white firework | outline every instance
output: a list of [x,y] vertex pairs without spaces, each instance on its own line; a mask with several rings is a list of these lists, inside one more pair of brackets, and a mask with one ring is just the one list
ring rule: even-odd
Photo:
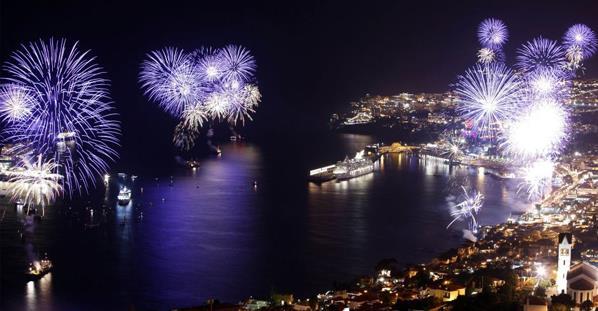
[[459,204],[454,205],[451,209],[450,215],[454,219],[447,225],[447,229],[454,223],[459,220],[470,220],[470,229],[475,232],[478,226],[476,216],[482,207],[484,202],[484,196],[480,192],[473,191],[470,195],[464,187],[461,187],[463,191],[462,200]]
[[230,105],[228,96],[224,92],[214,91],[206,98],[205,105],[205,110],[208,115],[213,119],[222,119],[227,116]]
[[199,103],[195,103],[186,107],[182,115],[182,122],[185,127],[192,129],[198,130],[202,127],[203,123],[207,120],[208,114],[203,104]]
[[251,113],[254,113],[256,108],[261,100],[261,94],[257,86],[250,84],[246,84],[239,91],[232,94],[231,105],[229,109],[229,123],[235,123],[240,120],[244,125],[245,121],[245,117],[252,121]]
[[20,121],[30,116],[32,112],[32,108],[34,105],[34,99],[26,88],[20,86],[15,84],[8,84],[0,86],[0,118],[5,121],[10,122]]
[[556,70],[541,69],[526,75],[526,81],[529,87],[528,89],[531,93],[534,99],[545,98],[545,97],[558,98],[567,95],[567,80],[563,78],[562,71]]
[[23,200],[29,209],[31,206],[40,205],[44,214],[45,212],[45,206],[52,204],[63,189],[60,181],[63,177],[62,175],[53,173],[59,165],[51,160],[44,162],[40,153],[36,162],[31,163],[28,159],[23,158],[23,167],[7,172],[10,177],[9,181],[11,186],[12,201]]
[[507,121],[512,119],[517,109],[521,93],[521,83],[517,76],[503,64],[495,63],[488,65],[477,65],[470,69],[463,75],[458,77],[458,82],[455,91],[458,97],[458,106],[457,110],[466,118],[472,120],[476,129],[482,133],[492,133],[494,123],[500,127]]
[[526,159],[534,159],[539,157],[543,157],[558,153],[562,146],[567,136],[567,127],[568,117],[565,108],[552,98],[545,98],[537,101],[520,114],[520,116],[509,125],[505,133],[503,145],[508,153],[517,157],[522,157]]
[[479,63],[484,64],[489,64],[495,61],[497,56],[495,52],[490,48],[486,48],[486,47],[480,49],[477,54],[478,60]]
[[523,166],[522,173],[523,181],[519,186],[519,191],[524,190],[527,192],[529,199],[534,200],[542,197],[549,191],[552,180],[554,169],[554,163],[547,159],[539,159],[524,167]]

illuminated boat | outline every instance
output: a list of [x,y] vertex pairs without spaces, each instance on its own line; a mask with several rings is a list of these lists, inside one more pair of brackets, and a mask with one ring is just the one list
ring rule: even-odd
[[368,158],[364,157],[364,151],[362,151],[357,153],[355,157],[351,159],[346,159],[337,163],[333,173],[338,180],[345,180],[364,175],[373,172],[374,165],[372,161]]
[[40,261],[30,262],[29,267],[26,272],[26,276],[31,280],[35,280],[39,279],[51,271],[53,266],[51,261],[46,257]]
[[131,198],[131,191],[127,187],[123,187],[119,192],[117,199],[118,199],[118,204],[121,205],[126,205],[130,202]]

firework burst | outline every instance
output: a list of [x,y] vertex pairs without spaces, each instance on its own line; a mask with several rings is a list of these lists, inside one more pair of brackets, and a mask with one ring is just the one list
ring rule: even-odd
[[185,127],[197,130],[202,127],[203,123],[207,120],[207,113],[205,107],[200,103],[195,103],[197,104],[189,105],[183,112],[182,122]]
[[223,63],[224,73],[224,80],[230,83],[242,83],[251,81],[255,72],[256,68],[255,60],[248,50],[241,46],[233,45],[227,45],[219,53]]
[[560,70],[553,70],[541,69],[534,72],[529,73],[526,78],[528,96],[535,99],[548,97],[558,99],[566,98],[568,94],[568,89],[569,83],[568,79],[565,79]]
[[470,229],[474,232],[477,231],[478,224],[477,221],[476,216],[479,211],[482,207],[484,202],[484,197],[481,193],[474,191],[470,194],[464,187],[461,187],[463,192],[461,202],[451,207],[451,211],[450,214],[453,219],[447,226],[448,229],[453,223],[459,220],[469,220]]
[[591,57],[596,51],[598,47],[598,42],[595,33],[587,26],[583,24],[575,24],[569,28],[563,37],[563,43],[567,51],[568,60],[571,62],[577,60],[568,57],[575,56],[579,61]]
[[485,133],[492,132],[492,125],[496,124],[500,126],[505,122],[512,118],[517,109],[518,100],[520,95],[521,84],[518,78],[514,75],[512,71],[502,64],[492,64],[488,65],[477,65],[466,71],[466,73],[458,78],[458,83],[455,91],[458,96],[458,110],[464,117],[473,121],[476,129],[480,132]]
[[518,51],[516,67],[525,73],[530,73],[541,70],[562,71],[566,68],[565,50],[555,41],[539,37],[525,43]]
[[480,43],[483,47],[490,48],[500,48],[507,41],[508,37],[508,31],[506,26],[500,19],[488,18],[481,22],[478,28],[478,38]]
[[506,131],[504,146],[507,152],[515,156],[531,159],[542,157],[558,153],[562,146],[567,136],[568,120],[568,116],[565,108],[552,98],[545,98],[535,102],[529,107],[515,120],[511,123]]
[[554,170],[554,164],[552,161],[545,159],[539,159],[524,167],[522,170],[523,181],[519,186],[518,191],[524,190],[527,193],[530,200],[534,200],[543,197],[550,188],[551,183]]
[[23,200],[29,209],[32,206],[41,206],[44,214],[45,206],[52,204],[62,191],[63,189],[60,182],[62,178],[61,174],[53,173],[57,170],[58,166],[53,160],[43,162],[41,153],[36,162],[32,163],[27,159],[23,157],[23,166],[15,169],[8,172],[10,179],[12,198],[13,201]]
[[151,100],[155,101],[167,112],[176,117],[180,117],[186,106],[194,103],[197,99],[203,95],[204,89],[196,66],[193,65],[192,58],[182,50],[174,48],[167,48],[152,52],[147,55],[147,59],[143,63],[139,79],[145,94]]
[[478,51],[477,55],[479,63],[484,64],[489,64],[495,61],[497,57],[495,51],[490,48],[482,48]]
[[0,118],[6,122],[17,122],[27,118],[31,115],[34,104],[33,96],[29,93],[27,89],[15,84],[8,84],[0,86]]
[[[114,161],[118,154],[114,149],[118,144],[120,128],[115,118],[108,89],[108,80],[104,78],[102,70],[95,62],[95,58],[88,55],[90,51],[80,52],[76,43],[70,46],[63,40],[51,39],[47,41],[42,40],[24,45],[12,54],[11,58],[5,65],[7,76],[3,77],[3,90],[12,89],[7,93],[3,93],[3,98],[14,96],[14,92],[20,93],[20,101],[30,107],[25,108],[18,118],[12,118],[4,132],[8,143],[15,144],[17,154],[28,150],[52,159],[59,164],[65,189],[70,195],[74,192],[87,192],[108,169],[108,162]],[[9,110],[4,100],[2,104],[3,117],[8,116],[3,112]]]
[[201,80],[207,82],[215,82],[223,78],[224,71],[225,67],[224,66],[225,64],[223,56],[222,57],[223,52],[217,49],[213,49],[210,47],[203,47],[199,49],[194,51],[191,56],[194,64],[196,66],[198,75]]

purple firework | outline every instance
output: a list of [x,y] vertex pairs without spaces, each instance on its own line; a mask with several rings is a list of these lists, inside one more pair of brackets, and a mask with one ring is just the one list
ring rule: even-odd
[[194,66],[196,66],[198,76],[202,81],[207,82],[216,82],[222,78],[224,73],[224,63],[221,51],[210,47],[203,47],[194,51],[191,56],[193,61]]
[[577,48],[580,50],[582,59],[586,59],[592,56],[596,51],[598,47],[598,42],[595,33],[587,26],[583,24],[575,24],[569,28],[563,37],[563,43],[568,52]]
[[7,142],[15,145],[14,151],[18,153],[33,152],[57,163],[67,193],[80,192],[87,192],[108,169],[108,163],[117,157],[117,152],[113,149],[119,144],[120,126],[116,120],[109,94],[109,82],[93,57],[89,56],[89,51],[81,52],[78,48],[78,44],[68,45],[66,39],[45,41],[41,40],[24,45],[12,55],[5,65],[7,75],[2,78],[2,91],[0,109],[3,119],[8,121],[4,132]]
[[191,57],[182,50],[174,48],[166,48],[161,50],[152,52],[147,55],[147,59],[143,62],[140,75],[140,80],[146,96],[155,101],[167,112],[176,117],[180,117],[186,106],[195,103],[203,94],[205,90],[196,68],[193,64]]
[[481,22],[478,28],[478,37],[480,44],[484,47],[494,49],[498,49],[507,41],[508,37],[508,31],[506,26],[501,20],[492,18],[488,18]]
[[240,83],[249,82],[253,79],[253,75],[256,69],[255,60],[248,50],[241,46],[232,45],[228,45],[222,49],[220,54],[222,58],[224,67],[224,75],[223,77],[226,82],[233,83]]
[[494,130],[502,127],[504,123],[512,119],[518,109],[518,105],[521,94],[521,83],[517,76],[509,69],[504,65],[500,63],[494,63],[489,65],[477,65],[466,71],[464,75],[458,77],[458,81],[455,92],[458,96],[458,101],[459,105],[457,109],[465,118],[472,120],[476,129],[484,135],[489,134],[493,134]]
[[540,70],[544,70],[563,71],[566,66],[565,50],[555,41],[539,37],[526,43],[518,50],[517,63],[517,67],[525,73],[529,73]]

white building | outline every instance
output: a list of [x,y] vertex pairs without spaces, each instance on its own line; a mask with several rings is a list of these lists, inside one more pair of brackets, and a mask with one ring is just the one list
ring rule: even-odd
[[556,283],[557,289],[557,294],[566,293],[567,289],[567,274],[569,271],[571,263],[571,249],[573,244],[572,233],[560,233],[558,239],[558,252],[557,275]]
[[567,294],[569,294],[575,303],[579,305],[587,300],[594,301],[594,297],[598,296],[598,268],[586,262],[582,262],[573,266],[569,271],[567,277]]

